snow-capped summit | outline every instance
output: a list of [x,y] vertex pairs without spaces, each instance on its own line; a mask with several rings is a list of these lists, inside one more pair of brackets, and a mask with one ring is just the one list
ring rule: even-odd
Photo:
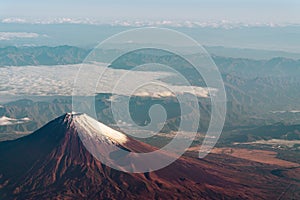
[[91,137],[96,139],[110,143],[110,142],[114,143],[125,144],[128,140],[127,136],[126,135],[111,128],[98,121],[84,113],[77,113],[73,112],[71,113],[67,113],[66,116],[67,119],[72,121],[72,126],[75,126],[76,129],[80,135],[84,135],[87,134]]
[[126,135],[115,130],[101,123],[96,120],[85,114],[80,114],[82,115],[77,115],[73,116],[74,123],[77,129],[77,131],[81,132],[81,131],[86,133],[93,137],[96,137],[100,139],[105,138],[120,144],[125,144],[128,140]]

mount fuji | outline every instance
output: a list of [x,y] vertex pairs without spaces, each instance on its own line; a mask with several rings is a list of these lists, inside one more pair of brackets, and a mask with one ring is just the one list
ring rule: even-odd
[[[15,140],[0,142],[0,199],[118,199],[241,199],[264,198],[272,196],[269,192],[258,187],[241,184],[240,172],[229,170],[206,160],[201,160],[189,157],[183,156],[167,167],[159,170],[145,173],[127,173],[111,168],[94,157],[86,147],[86,140],[97,140],[97,143],[118,147],[129,152],[154,152],[157,148],[136,140],[101,123],[85,114],[68,113],[50,122],[30,135]],[[105,152],[105,148],[96,150]]]

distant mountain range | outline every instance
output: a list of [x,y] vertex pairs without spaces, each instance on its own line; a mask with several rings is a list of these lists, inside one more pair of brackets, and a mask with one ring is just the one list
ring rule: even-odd
[[[300,92],[299,92],[300,60],[296,60],[278,57],[268,60],[255,60],[240,58],[233,58],[213,56],[214,61],[219,68],[224,82],[227,95],[227,108],[226,128],[237,126],[259,126],[282,122],[293,124],[300,124],[299,113],[275,113],[272,111],[281,111],[300,110],[299,105]],[[58,116],[62,113],[71,111],[71,102],[70,98],[65,98],[57,97],[55,101],[39,101],[35,102],[26,100],[19,101],[6,104],[0,110],[0,117],[5,116],[14,119],[18,119],[27,117],[32,120],[22,124],[0,126],[0,133],[27,133],[35,130],[43,125],[51,119]],[[77,47],[67,46],[50,47],[44,46],[42,47],[7,47],[0,49],[0,66],[50,65],[81,63],[91,50]],[[172,66],[182,74],[186,76],[189,81],[197,85],[205,87],[205,83],[188,63],[180,61],[179,57],[165,52],[153,52],[152,51],[136,51],[122,56],[113,62],[110,67],[120,69],[130,69],[135,66],[153,61],[154,60],[162,64],[168,64]],[[136,104],[141,106],[135,106],[132,110],[134,119],[140,124],[147,123],[148,117],[147,112],[145,109],[156,103],[166,106],[169,111],[168,123],[164,127],[165,132],[176,129],[179,119],[180,113],[175,108],[178,106],[175,100],[171,98],[153,98],[149,97],[141,98],[136,97],[131,100]],[[108,124],[114,124],[109,108],[110,103],[108,100],[112,94],[99,94],[98,99],[97,112],[102,120]],[[201,111],[202,118],[201,125],[203,131],[209,122],[210,112],[209,102],[204,99],[199,99],[199,104]],[[117,49],[104,50],[98,49],[99,53],[104,57],[110,57]]]
[[84,49],[75,47],[67,46],[49,47],[45,46],[35,47],[23,47],[19,48],[10,46],[12,47],[8,47],[0,48],[0,66],[14,66],[37,65],[50,65],[67,64],[80,63],[86,56],[89,51]]
[[[279,52],[269,59],[265,59],[257,57],[250,59],[242,55],[239,57],[239,52],[247,51],[242,49],[233,49],[237,52],[234,53],[235,56],[231,56],[226,54],[227,51],[233,51],[232,49],[226,50],[229,48],[219,47],[205,47],[212,53],[213,59],[222,72],[227,73],[234,72],[238,74],[241,73],[244,75],[258,76],[269,75],[284,75],[283,73],[288,68],[289,70],[287,75],[292,75],[295,69],[299,74],[300,59],[284,58],[285,54]],[[82,62],[91,50],[91,49],[65,45],[53,47],[48,46],[18,47],[11,46],[0,48],[0,66],[15,66],[38,65],[50,65],[73,64]],[[155,59],[159,60],[170,59],[170,56],[166,55],[157,55],[150,58],[148,53],[141,52],[145,54],[143,55],[139,52],[135,54],[131,54],[132,61],[136,61],[137,56],[144,61],[151,59]],[[109,57],[109,51],[121,51],[117,49],[101,50],[102,53]],[[217,53],[219,48],[223,52],[225,53]],[[172,64],[172,60],[168,60],[169,64]],[[118,59],[119,63],[122,60]]]
[[[32,132],[46,124],[50,120],[61,115],[61,113],[70,112],[72,111],[72,97],[63,97],[57,96],[47,100],[35,100],[23,99],[4,104],[2,108],[0,108],[0,116],[9,117],[15,119],[29,118],[29,121],[25,121],[24,123],[0,124],[0,140],[10,139],[12,137],[18,137],[22,134]],[[132,118],[138,125],[143,126],[150,122],[148,111],[152,105],[159,104],[163,106],[166,110],[167,116],[167,120],[161,131],[167,133],[178,130],[180,123],[181,113],[179,101],[174,97],[142,97],[136,96],[131,98],[130,103],[130,110]],[[117,96],[110,94],[98,94],[96,97],[96,111],[98,118],[103,122],[112,126],[116,126],[116,122],[112,113],[110,100],[113,98],[120,101],[124,100],[124,96]],[[227,113],[227,119],[225,127],[241,126],[246,125],[264,124],[264,121],[252,120],[247,119],[248,116],[244,108],[236,104],[228,104],[229,110]],[[199,106],[201,114],[201,119],[199,125],[199,131],[206,131],[207,129],[210,118],[210,102],[204,98],[199,98]],[[191,118],[188,112],[182,114],[187,119]],[[185,106],[190,107],[186,103]]]
[[[198,160],[186,157],[182,157],[166,168],[157,171],[146,173],[126,173],[112,169],[93,157],[84,144],[82,138],[89,142],[91,148],[105,154],[105,149],[102,149],[103,145],[116,145],[129,152],[149,152],[155,150],[156,148],[130,138],[113,130],[83,114],[74,114],[68,113],[54,120],[35,132],[25,137],[11,141],[0,142],[0,199],[7,199],[107,199],[275,199],[285,190],[288,180],[279,177],[271,173],[272,168],[266,165],[262,173],[244,170],[240,171],[236,169],[217,164],[208,160]],[[117,160],[127,158],[110,155],[107,159]],[[125,165],[130,163],[124,162]]]

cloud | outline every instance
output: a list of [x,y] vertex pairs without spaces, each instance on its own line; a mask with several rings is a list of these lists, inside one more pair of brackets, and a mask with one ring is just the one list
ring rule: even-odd
[[270,112],[274,114],[278,114],[291,113],[300,113],[300,110],[293,110],[287,111],[281,110],[283,111],[279,110],[277,111],[272,111]]
[[204,27],[217,28],[221,28],[228,29],[244,27],[279,27],[300,25],[296,23],[275,23],[271,21],[269,22],[257,22],[247,23],[243,22],[226,20],[227,19],[221,20],[208,21],[188,20],[125,20],[105,21],[97,19],[91,18],[79,18],[61,17],[59,18],[36,18],[32,19],[22,18],[5,18],[0,21],[3,23],[18,23],[25,24],[23,23],[38,24],[79,24],[102,25],[122,26],[127,27],[143,27],[147,26],[170,27],[187,27],[191,28],[198,27],[206,28]]
[[[90,69],[87,73],[88,79],[93,80],[98,80],[100,72],[105,71],[98,83],[98,87],[96,87],[91,83],[86,81],[84,74],[78,77],[77,82],[78,84],[83,86],[76,90],[78,95],[90,95],[96,93],[111,93],[119,95],[128,95],[162,97],[173,96],[179,94],[193,94],[193,95],[206,98],[211,94],[213,95],[216,90],[211,88],[205,88],[193,86],[183,86],[173,85],[169,83],[158,81],[163,79],[166,77],[173,76],[172,72],[148,71],[131,71],[118,69],[106,68],[104,63],[94,63],[92,64],[86,64],[82,66]],[[0,96],[10,95],[19,96],[34,95],[41,96],[64,95],[68,96],[72,95],[74,84],[74,80],[77,75],[79,68],[83,65],[78,64],[76,65],[35,66],[24,66],[12,67],[14,66],[0,68],[0,80],[6,79],[6,81],[0,81]],[[133,89],[136,94],[131,94]],[[136,88],[136,86],[144,86],[140,87]]]
[[213,93],[217,91],[216,89],[212,89],[199,87],[193,86],[182,86],[168,85],[167,88],[165,87],[162,88],[153,86],[147,88],[146,86],[132,95],[139,96],[149,96],[157,98],[164,97],[175,97],[176,95],[191,94],[199,97],[208,98],[210,95],[210,93]]
[[14,125],[19,124],[25,123],[29,121],[31,120],[29,118],[25,118],[17,119],[11,118],[4,116],[3,115],[0,119],[0,126]]
[[40,35],[36,33],[22,32],[0,32],[0,41],[3,40],[10,40],[22,38],[36,38],[40,36]]
[[101,24],[99,21],[90,19],[88,18],[76,18],[63,17],[59,18],[40,18],[42,19],[37,18],[33,19],[19,18],[5,18],[0,21],[3,23],[8,23],[27,24]]
[[2,23],[27,23],[27,20],[23,18],[4,18],[6,19],[2,19]]
[[290,110],[292,111],[288,111],[291,113],[300,113],[300,110]]

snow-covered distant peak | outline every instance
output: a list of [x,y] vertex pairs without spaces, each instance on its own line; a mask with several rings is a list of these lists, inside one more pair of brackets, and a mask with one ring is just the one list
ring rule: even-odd
[[78,133],[84,136],[87,134],[93,138],[95,138],[102,142],[109,143],[115,143],[122,144],[127,143],[128,139],[126,135],[107,126],[100,122],[85,114],[71,113],[67,114],[72,116],[72,122],[73,122]]

